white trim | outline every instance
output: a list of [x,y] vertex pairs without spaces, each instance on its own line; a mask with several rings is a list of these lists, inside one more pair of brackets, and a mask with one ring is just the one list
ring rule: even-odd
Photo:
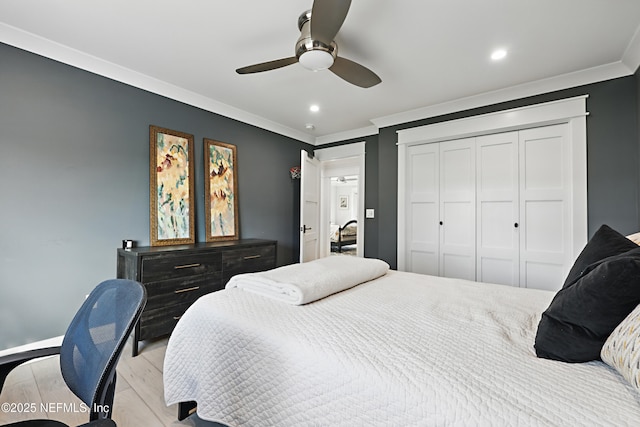
[[478,95],[449,101],[371,120],[379,128],[402,124],[437,116],[528,97],[593,83],[610,79],[626,76],[634,74],[622,61],[602,66],[524,84]]
[[[327,148],[314,150],[314,156],[320,160],[321,164],[321,180],[320,247],[320,257],[329,255],[329,232],[328,225],[329,221],[328,204],[330,193],[330,177],[334,176],[331,169],[332,163],[342,164],[346,160],[353,159],[353,165],[357,167],[358,171],[358,211],[357,218],[358,224],[357,247],[357,256],[364,257],[364,242],[365,236],[364,229],[366,225],[365,220],[365,167],[366,143],[365,141]],[[330,173],[325,176],[326,171]]]
[[569,204],[571,210],[572,225],[573,258],[576,258],[587,242],[588,238],[588,211],[587,188],[587,143],[586,120],[586,114],[584,115],[572,118],[568,123],[568,137],[571,142],[570,147],[570,155],[573,161],[572,168],[572,187],[570,195],[572,199]]
[[64,336],[59,336],[31,343],[7,349],[0,351],[0,357],[1,357],[26,351],[37,349],[50,347],[61,346]]
[[314,150],[314,156],[318,158],[320,161],[333,160],[350,157],[353,157],[365,154],[365,150],[366,142],[358,142],[356,143],[348,144],[332,147]]
[[398,181],[397,230],[397,263],[399,271],[406,269],[406,226],[404,212],[406,204],[406,178],[403,173],[406,169],[406,147],[420,144],[509,131],[560,123],[567,123],[569,135],[572,164],[572,185],[570,207],[573,220],[572,237],[574,259],[587,241],[588,234],[587,199],[587,168],[586,101],[587,95],[518,108],[423,126],[398,131]]
[[[382,128],[403,124],[438,116],[524,98],[622,77],[633,75],[640,65],[640,27],[626,50],[622,60],[591,68],[509,87],[468,97],[461,98],[376,118],[370,120],[378,130]],[[342,138],[343,133],[337,133],[316,138],[316,145],[343,140],[348,138]],[[358,135],[357,130],[349,131],[351,139],[371,135],[369,128],[361,128],[362,133]]]
[[633,75],[640,66],[640,26],[638,26],[634,35],[628,45],[624,53],[622,58],[622,62],[630,69]]
[[399,145],[416,142],[434,142],[508,131],[513,130],[565,122],[572,118],[586,115],[585,99],[589,96],[586,95],[554,101],[474,116],[397,131]]
[[368,136],[375,135],[379,133],[379,127],[372,125],[365,127],[351,130],[317,137],[315,140],[315,146],[320,145],[352,139],[361,138]]
[[397,178],[398,182],[397,201],[397,269],[400,271],[407,271],[407,252],[406,254],[407,241],[406,237],[407,231],[406,215],[405,211],[407,204],[406,190],[407,186],[406,172],[407,164],[407,150],[408,144],[398,144],[398,174]]

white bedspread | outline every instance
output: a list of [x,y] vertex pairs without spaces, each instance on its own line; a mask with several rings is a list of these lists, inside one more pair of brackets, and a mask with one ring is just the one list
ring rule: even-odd
[[554,295],[550,292],[484,284],[391,271],[387,275],[305,306],[292,306],[237,289],[227,289],[201,298],[185,313],[170,338],[163,368],[166,404],[195,400],[200,418],[235,426],[463,426],[598,425],[640,425],[640,396],[617,373],[601,362],[570,364],[535,358],[533,343],[539,317]]

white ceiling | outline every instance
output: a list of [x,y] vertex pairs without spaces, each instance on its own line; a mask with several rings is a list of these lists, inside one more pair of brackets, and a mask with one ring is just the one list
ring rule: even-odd
[[[358,62],[376,72],[383,82],[367,90],[349,84],[327,71],[311,72],[296,64],[269,72],[239,76],[234,69],[247,65],[292,56],[298,35],[297,17],[312,6],[312,0],[91,0],[1,0],[0,5],[0,41],[148,90],[312,144],[317,144],[377,133],[378,128],[416,119],[631,74],[640,66],[640,0],[353,0],[346,20],[337,37],[339,55]],[[505,48],[509,55],[500,62],[491,61],[490,54],[496,48]],[[322,108],[316,114],[309,111],[312,102]],[[304,128],[308,122],[316,127],[310,131]]]

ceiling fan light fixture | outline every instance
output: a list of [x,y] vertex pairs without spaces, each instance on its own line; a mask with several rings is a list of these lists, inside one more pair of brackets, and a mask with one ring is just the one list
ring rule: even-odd
[[314,71],[318,71],[327,69],[331,67],[334,62],[334,58],[332,54],[326,51],[322,50],[310,50],[300,55],[299,60],[300,64],[307,69]]

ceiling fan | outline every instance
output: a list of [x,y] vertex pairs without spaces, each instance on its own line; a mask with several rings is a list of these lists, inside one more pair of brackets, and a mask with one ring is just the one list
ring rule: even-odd
[[345,19],[352,0],[315,0],[311,9],[301,14],[298,20],[298,24],[301,34],[295,45],[295,56],[243,67],[236,70],[237,74],[249,74],[272,70],[293,64],[298,62],[306,68],[315,71],[327,69],[347,82],[363,88],[369,88],[381,82],[380,78],[371,70],[355,62],[338,56],[338,48],[334,40]]

